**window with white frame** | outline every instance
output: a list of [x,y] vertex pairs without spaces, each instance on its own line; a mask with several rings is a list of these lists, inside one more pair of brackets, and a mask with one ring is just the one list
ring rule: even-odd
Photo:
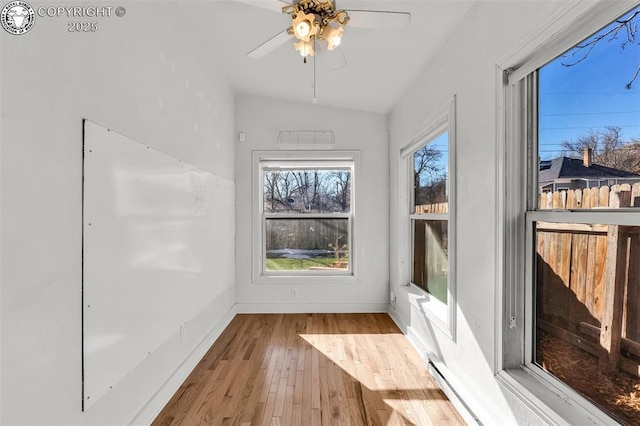
[[594,33],[581,41],[569,43],[566,51],[532,64],[525,64],[511,76],[506,95],[507,117],[506,247],[505,330],[503,336],[504,368],[522,367],[540,382],[559,390],[565,399],[591,417],[607,423],[612,418],[624,424],[638,424],[640,420],[640,398],[636,397],[640,383],[640,84],[637,80],[640,54],[635,32],[640,20],[640,7],[609,18],[607,26],[593,26]]
[[448,260],[449,256],[448,243],[449,216],[448,169],[448,149],[449,139],[448,131],[445,129],[433,139],[428,141],[414,152],[410,159],[413,164],[413,190],[412,205],[410,217],[412,234],[412,259],[411,282],[426,291],[445,305],[447,301],[448,277]]
[[449,335],[453,336],[454,309],[452,308],[455,291],[454,270],[454,224],[452,220],[454,197],[453,189],[454,159],[453,151],[455,139],[455,101],[453,100],[427,126],[402,149],[401,158],[404,178],[401,183],[403,192],[407,201],[404,207],[407,248],[406,257],[409,261],[404,271],[408,283],[421,291],[425,295],[424,304],[426,315],[443,328]]
[[316,153],[316,158],[288,156],[275,159],[264,156],[258,161],[259,179],[259,231],[260,239],[259,276],[353,276],[353,269],[354,169],[355,163],[354,159],[321,158]]

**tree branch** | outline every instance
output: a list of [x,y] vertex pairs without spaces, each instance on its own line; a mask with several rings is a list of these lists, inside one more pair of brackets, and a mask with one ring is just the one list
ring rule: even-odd
[[[580,58],[572,62],[560,62],[564,67],[572,67],[586,60],[596,46],[603,40],[610,42],[617,40],[622,30],[624,30],[625,38],[621,43],[620,47],[622,52],[629,44],[635,45],[636,37],[636,26],[634,21],[640,14],[640,10],[637,10],[625,19],[615,21],[615,25],[604,33],[596,35],[589,40],[576,45],[571,52],[564,55],[564,57],[569,57],[573,58],[580,54]],[[625,86],[626,90],[630,90],[640,72],[640,63],[631,79]]]
[[636,69],[636,70],[628,84],[625,85],[625,89],[630,90],[632,87],[632,85],[638,76],[640,72],[640,63]]

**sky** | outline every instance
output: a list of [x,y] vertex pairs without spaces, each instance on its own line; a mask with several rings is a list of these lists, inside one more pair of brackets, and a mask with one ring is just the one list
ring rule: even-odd
[[[551,159],[562,156],[561,142],[575,140],[591,131],[595,132],[605,130],[606,126],[620,126],[623,141],[633,137],[640,137],[640,74],[629,91],[625,87],[631,80],[640,63],[640,14],[634,20],[638,30],[637,38],[634,44],[628,44],[623,50],[621,44],[627,39],[626,32],[621,32],[616,40],[610,40],[611,35],[599,42],[583,61],[571,66],[562,65],[574,63],[585,54],[578,51],[573,57],[570,50],[541,68],[539,72],[539,155],[541,159]],[[447,175],[448,149],[448,135],[444,133],[430,142],[431,146],[440,150],[443,154],[438,163],[443,175]],[[594,36],[606,32],[613,24],[597,32]],[[640,7],[622,16],[628,17]]]
[[[640,137],[640,75],[628,91],[624,86],[630,82],[640,62],[640,31],[634,44],[621,49],[622,41],[626,40],[626,32],[621,32],[617,40],[609,41],[605,39],[598,43],[585,60],[575,65],[567,67],[562,64],[573,63],[583,55],[570,56],[571,51],[541,68],[539,74],[539,154],[542,159],[551,159],[561,155],[560,143],[565,140],[573,140],[591,131],[604,130],[605,126],[618,126],[622,128],[622,136],[624,140],[633,137]],[[640,14],[635,21],[640,30]]]

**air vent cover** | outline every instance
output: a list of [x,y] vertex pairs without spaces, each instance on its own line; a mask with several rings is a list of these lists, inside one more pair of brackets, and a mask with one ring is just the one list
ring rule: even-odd
[[280,131],[278,139],[278,145],[280,149],[293,150],[330,150],[335,148],[335,140],[333,131]]

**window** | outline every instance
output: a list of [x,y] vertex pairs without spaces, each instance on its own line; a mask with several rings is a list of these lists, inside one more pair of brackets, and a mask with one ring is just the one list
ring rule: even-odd
[[405,232],[407,244],[405,268],[406,282],[424,295],[422,308],[430,319],[453,337],[454,310],[454,282],[453,277],[454,229],[451,213],[453,209],[453,184],[455,128],[454,124],[455,104],[453,99],[430,123],[403,148],[401,154],[401,167],[404,177],[401,182],[407,203],[404,208],[406,220]]
[[410,219],[412,223],[412,267],[411,282],[429,293],[443,303],[447,304],[448,271],[448,132],[444,131],[414,152],[412,156],[413,166],[413,189],[412,212]]
[[[610,421],[609,416],[624,424],[637,424],[640,420],[639,399],[635,396],[640,387],[640,92],[636,78],[640,55],[634,29],[640,20],[640,8],[636,7],[561,54],[543,61],[519,79],[512,76],[506,99],[508,138],[514,141],[507,153],[505,228],[507,233],[503,253],[506,259],[504,362],[506,368],[520,366],[549,386],[560,390],[569,402],[605,422]],[[524,344],[519,351],[513,350],[520,338]]]
[[350,155],[346,159],[334,152],[322,154],[296,153],[276,155],[258,154],[257,160],[258,176],[259,223],[257,233],[260,237],[256,276],[265,278],[313,276],[332,277],[354,276],[353,252],[355,157]]

